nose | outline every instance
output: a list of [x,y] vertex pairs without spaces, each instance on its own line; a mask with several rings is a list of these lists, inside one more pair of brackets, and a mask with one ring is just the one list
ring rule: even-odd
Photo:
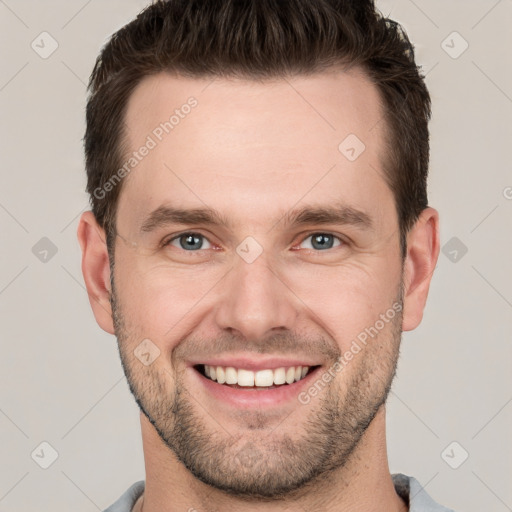
[[223,285],[223,289],[216,312],[215,318],[218,328],[232,332],[236,331],[246,339],[261,340],[273,330],[293,330],[293,325],[298,315],[300,302],[289,286],[269,262],[264,251],[254,262],[248,263],[236,255],[233,269],[226,275]]

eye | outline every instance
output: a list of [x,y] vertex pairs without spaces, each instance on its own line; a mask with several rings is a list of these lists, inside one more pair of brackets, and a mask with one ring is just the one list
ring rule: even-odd
[[[314,233],[305,238],[303,242],[300,245],[311,239],[311,242],[308,243],[309,247],[304,247],[307,249],[321,250],[319,251],[330,249],[334,247],[342,245],[343,241],[338,237],[332,234],[328,233],[320,233]],[[337,240],[338,242],[335,246],[334,243]]]
[[[182,249],[186,251],[193,252],[202,249],[210,249],[211,245],[209,241],[202,235],[197,233],[187,232],[188,233],[183,233],[172,238],[163,244],[164,246],[171,245]],[[204,240],[209,246],[204,248]]]

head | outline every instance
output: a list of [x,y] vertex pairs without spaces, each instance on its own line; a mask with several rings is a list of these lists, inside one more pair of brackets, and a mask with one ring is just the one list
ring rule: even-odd
[[[420,322],[438,252],[437,213],[427,204],[429,94],[414,59],[412,46],[400,26],[377,13],[372,1],[311,0],[216,2],[170,0],[152,4],[111,38],[100,54],[90,79],[85,140],[86,165],[92,210],[82,217],[79,229],[85,279],[95,316],[103,330],[116,334],[123,367],[136,402],[169,449],[198,479],[232,494],[265,498],[282,497],[348,464],[363,436],[384,404],[395,373],[402,330],[414,329]],[[204,385],[204,362],[233,357],[281,357],[307,362],[317,369],[308,376],[311,386],[324,375],[331,375],[316,392],[305,389],[276,408],[265,404],[251,409],[213,401]],[[152,355],[150,364],[143,364],[137,356],[142,347]]]

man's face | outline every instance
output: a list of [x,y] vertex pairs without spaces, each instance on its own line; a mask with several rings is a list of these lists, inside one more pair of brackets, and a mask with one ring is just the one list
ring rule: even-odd
[[[114,322],[122,361],[133,395],[163,441],[198,479],[235,495],[272,497],[292,491],[345,464],[386,397],[395,370],[401,331],[401,265],[397,216],[392,193],[383,179],[384,152],[382,110],[376,88],[358,72],[335,72],[265,83],[242,81],[184,79],[161,74],[144,80],[129,99],[126,121],[130,152],[146,144],[152,147],[126,178],[118,204],[113,296]],[[266,390],[221,384],[204,375],[204,364],[234,367],[237,377],[252,377],[240,370],[273,370],[302,365],[313,369],[301,380]],[[158,208],[216,210],[224,222],[216,224],[197,218],[181,223],[162,212],[149,218]],[[298,224],[295,213],[303,209],[327,209],[343,214],[337,219],[305,215]],[[179,109],[179,120],[168,133],[157,128]],[[191,96],[198,102],[193,108],[181,108]],[[280,378],[283,370],[259,375]]]

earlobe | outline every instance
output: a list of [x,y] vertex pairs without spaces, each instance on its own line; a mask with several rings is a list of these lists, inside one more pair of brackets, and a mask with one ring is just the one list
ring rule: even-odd
[[82,271],[90,303],[97,322],[102,329],[111,334],[114,334],[114,328],[112,318],[112,312],[110,302],[110,270],[108,254],[104,230],[98,224],[92,211],[87,211],[82,214],[77,231],[77,236],[82,252]]
[[439,214],[435,209],[428,207],[420,215],[418,219],[409,232],[407,238],[407,252],[404,264],[404,307],[402,329],[408,331],[415,329],[421,322],[432,276],[438,260],[440,246],[439,235]]

